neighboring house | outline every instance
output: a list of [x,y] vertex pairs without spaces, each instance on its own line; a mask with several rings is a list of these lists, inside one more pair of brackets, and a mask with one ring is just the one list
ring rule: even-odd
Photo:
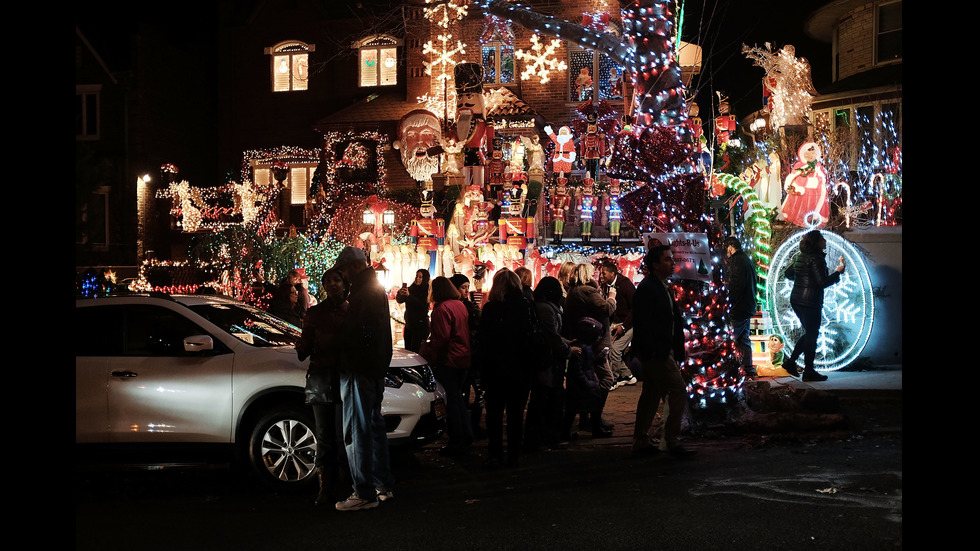
[[[833,57],[833,84],[820,89],[813,103],[814,124],[818,131],[829,133],[841,129],[849,134],[854,145],[850,155],[851,169],[856,171],[858,160],[862,157],[860,148],[872,145],[882,149],[902,144],[902,0],[839,0],[827,4],[814,12],[805,23],[804,30],[813,38],[832,43]],[[870,144],[865,142],[862,136],[871,136]]]
[[124,184],[126,164],[125,120],[126,96],[123,87],[80,29],[76,25],[76,178],[75,237],[77,265],[112,265],[132,262],[133,252],[123,245],[135,237],[134,213],[125,207],[127,198],[132,198],[134,190]]

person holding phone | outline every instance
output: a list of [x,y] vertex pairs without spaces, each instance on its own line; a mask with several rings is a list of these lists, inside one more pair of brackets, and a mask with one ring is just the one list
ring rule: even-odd
[[822,320],[824,289],[837,283],[846,267],[844,257],[840,256],[836,271],[828,272],[825,256],[826,241],[819,230],[813,230],[804,235],[799,245],[800,253],[795,260],[785,271],[786,278],[794,282],[790,300],[792,309],[799,319],[805,334],[795,346],[791,356],[784,362],[783,367],[790,375],[795,376],[800,372],[796,361],[802,354],[804,358],[804,367],[802,377],[804,381],[826,381],[828,377],[817,372],[814,367],[817,341]]

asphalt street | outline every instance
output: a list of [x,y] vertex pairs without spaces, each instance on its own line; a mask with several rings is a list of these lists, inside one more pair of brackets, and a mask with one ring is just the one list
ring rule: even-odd
[[586,433],[565,448],[526,455],[518,469],[487,470],[481,465],[486,451],[480,444],[463,458],[440,457],[437,444],[394,456],[394,471],[399,480],[395,498],[374,510],[344,513],[312,505],[313,495],[275,494],[256,482],[249,474],[233,468],[132,470],[76,468],[76,549],[85,549],[567,549],[894,549],[902,547],[902,393],[854,395],[841,401],[841,414],[848,420],[844,428],[776,434],[751,434],[716,429],[686,436],[685,445],[698,451],[692,460],[677,459],[663,454],[638,458],[628,450],[638,386],[621,388],[611,394],[606,413],[616,425],[613,438],[594,440]]

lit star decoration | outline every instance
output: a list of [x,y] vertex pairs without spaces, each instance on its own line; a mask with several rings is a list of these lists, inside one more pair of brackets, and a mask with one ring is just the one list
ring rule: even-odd
[[534,76],[539,77],[541,85],[549,82],[551,72],[563,71],[568,68],[564,61],[555,58],[555,53],[562,45],[561,40],[553,39],[546,45],[539,41],[538,34],[531,35],[531,47],[529,51],[515,50],[515,57],[525,63],[524,70],[521,74],[521,80],[528,80]]

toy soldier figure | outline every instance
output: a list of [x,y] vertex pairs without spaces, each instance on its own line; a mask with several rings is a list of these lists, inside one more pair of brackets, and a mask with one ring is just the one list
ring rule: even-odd
[[568,179],[564,177],[564,173],[560,173],[556,180],[556,186],[552,194],[551,199],[550,211],[554,226],[552,245],[560,245],[562,241],[562,235],[564,227],[565,217],[565,211],[569,208],[570,202],[570,198],[568,194],[567,185]]
[[582,196],[578,199],[576,207],[580,214],[581,237],[583,245],[590,245],[591,233],[594,217],[595,204],[594,191],[594,181],[591,177],[590,173],[587,172],[583,182]]
[[587,172],[594,177],[598,177],[598,172],[601,158],[606,155],[605,135],[598,132],[597,119],[597,114],[591,111],[587,116],[587,122],[586,133],[580,140],[580,145],[581,155]]
[[483,67],[476,63],[459,63],[454,70],[457,99],[457,118],[455,132],[456,140],[463,145],[463,166],[464,186],[478,185],[483,188],[485,158],[484,147],[493,140],[493,128],[485,119],[485,107],[483,95]]
[[613,246],[619,245],[619,238],[622,214],[618,202],[621,192],[620,180],[612,178],[609,182],[608,195],[605,199],[604,209],[607,213],[611,242]]

